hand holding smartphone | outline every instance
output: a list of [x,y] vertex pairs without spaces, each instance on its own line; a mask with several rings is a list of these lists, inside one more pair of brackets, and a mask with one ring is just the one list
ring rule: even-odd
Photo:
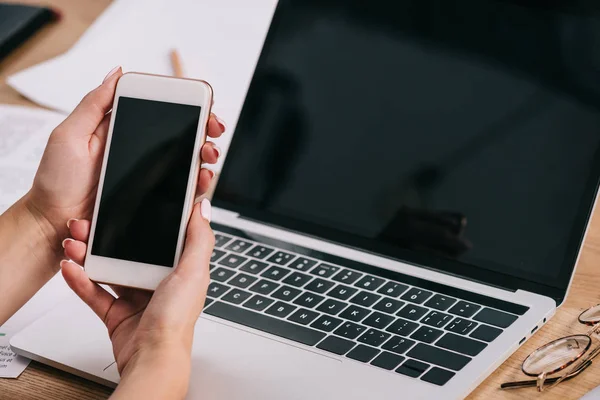
[[200,149],[205,140],[212,101],[212,90],[209,84],[202,81],[136,73],[127,73],[120,78],[116,90],[94,211],[84,267],[90,279],[99,282],[152,290],[167,276],[178,263],[183,247],[187,225],[193,204],[200,165]]

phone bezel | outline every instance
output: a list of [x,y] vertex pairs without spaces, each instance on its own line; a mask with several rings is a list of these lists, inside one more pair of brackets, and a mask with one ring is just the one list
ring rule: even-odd
[[[183,248],[187,226],[194,202],[197,182],[201,164],[200,155],[200,150],[206,139],[207,126],[210,115],[212,103],[212,87],[205,81],[131,72],[123,75],[119,80],[114,98],[110,122],[94,208],[84,268],[90,279],[96,282],[150,290],[154,290],[158,285],[178,264]],[[100,256],[91,254],[100,202],[114,126],[115,117],[118,112],[119,98],[123,96],[142,99],[168,102],[180,104],[201,106],[201,110],[185,197],[173,267],[169,267]]]

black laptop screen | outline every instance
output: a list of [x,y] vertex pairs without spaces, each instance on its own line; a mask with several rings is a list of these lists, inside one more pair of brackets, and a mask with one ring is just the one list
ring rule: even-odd
[[561,1],[550,2],[479,0],[457,2],[442,0],[367,1],[281,0],[249,90],[216,193],[217,204],[267,222],[414,263],[505,286],[542,290],[560,297],[568,283],[594,199],[600,168],[600,9],[595,2]]

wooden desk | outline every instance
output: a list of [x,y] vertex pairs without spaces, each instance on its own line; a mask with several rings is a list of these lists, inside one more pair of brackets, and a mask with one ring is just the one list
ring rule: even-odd
[[[568,300],[553,319],[477,388],[468,399],[518,399],[522,398],[567,399],[577,399],[591,389],[600,384],[600,365],[598,361],[577,378],[541,395],[532,389],[504,392],[498,389],[500,383],[510,379],[520,379],[524,377],[520,371],[521,362],[532,350],[547,341],[567,334],[584,332],[585,328],[577,323],[576,319],[581,310],[593,304],[600,303],[600,271],[597,265],[600,260],[600,216],[593,219]],[[46,28],[0,64],[0,103],[34,105],[7,86],[4,81],[8,75],[66,51],[77,39],[109,3],[109,0],[46,0],[45,3],[54,4],[63,14],[63,19],[58,23]],[[0,399],[104,399],[110,395],[112,390],[44,365],[33,362],[17,380],[0,379]],[[21,2],[36,2],[30,0]]]

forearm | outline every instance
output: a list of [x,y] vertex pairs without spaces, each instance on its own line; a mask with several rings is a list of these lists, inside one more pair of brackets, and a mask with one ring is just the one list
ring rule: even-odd
[[152,350],[134,355],[122,374],[120,383],[111,397],[111,400],[138,398],[148,400],[156,399],[165,400],[184,399],[188,389],[190,372],[190,353],[181,348],[176,350]]
[[26,195],[0,216],[0,326],[24,304],[58,271],[61,254],[61,248],[59,236],[48,222],[29,206]]

